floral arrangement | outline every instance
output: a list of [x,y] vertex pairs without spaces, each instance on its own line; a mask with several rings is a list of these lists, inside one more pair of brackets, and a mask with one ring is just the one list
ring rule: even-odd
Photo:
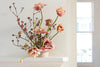
[[[57,9],[56,10],[57,16],[55,20],[54,21],[51,19],[46,19],[44,23],[43,20],[43,11],[42,11],[45,6],[47,6],[47,5],[40,2],[39,3],[34,5],[33,10],[36,10],[32,13],[33,15],[32,19],[31,17],[27,17],[28,22],[21,20],[19,15],[23,12],[24,7],[22,7],[20,11],[18,11],[16,5],[15,7],[15,3],[12,3],[11,7],[10,5],[9,8],[13,15],[15,15],[17,19],[17,22],[19,26],[21,29],[22,30],[17,33],[19,34],[14,35],[16,34],[13,34],[11,35],[16,37],[17,44],[16,45],[15,40],[12,40],[12,42],[15,46],[20,47],[21,47],[21,49],[27,50],[28,54],[28,56],[31,56],[36,57],[40,55],[41,53],[41,52],[50,50],[55,48],[53,44],[52,45],[52,40],[56,35],[64,30],[64,28],[61,24],[57,24],[59,25],[57,26],[56,22],[58,18],[58,17],[62,17],[65,13],[66,11],[61,7]],[[24,45],[20,45],[20,40],[18,39],[22,39],[26,41]],[[57,32],[52,36],[50,35],[52,30],[56,30]],[[40,14],[41,18],[35,17],[36,14]],[[45,24],[46,28],[44,28],[40,25]],[[24,34],[25,36],[22,35]],[[14,8],[14,12],[13,10]]]

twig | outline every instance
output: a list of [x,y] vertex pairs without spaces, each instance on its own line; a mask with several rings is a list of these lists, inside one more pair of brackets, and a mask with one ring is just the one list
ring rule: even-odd
[[24,8],[23,6],[20,11],[18,16],[21,14]]
[[15,6],[15,4],[13,4],[14,10],[15,8],[16,16],[17,14],[17,10]]
[[17,16],[10,8],[10,10],[14,16],[15,14],[16,18]]
[[17,45],[13,42],[12,41],[13,45],[14,45],[18,47],[24,47],[21,45]]
[[30,41],[22,37],[20,37],[20,38],[25,40],[29,42]]

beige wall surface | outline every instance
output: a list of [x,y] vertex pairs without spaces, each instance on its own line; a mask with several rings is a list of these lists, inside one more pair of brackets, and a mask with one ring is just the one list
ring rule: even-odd
[[93,39],[93,59],[94,67],[100,67],[100,0],[94,0],[94,26]]
[[[66,9],[66,15],[65,15],[58,20],[57,23],[62,23],[62,26],[63,24],[65,29],[64,32],[60,33],[55,39],[54,37],[53,43],[56,47],[56,49],[51,51],[50,54],[50,56],[61,57],[69,57],[69,62],[63,67],[76,67],[77,63],[76,65],[76,0],[14,0],[14,1],[18,7],[24,6],[25,7],[24,11],[21,15],[22,19],[28,18],[26,17],[28,16],[32,16],[32,9],[35,3],[37,3],[41,1],[42,2],[47,4],[49,6],[47,6],[43,9],[44,13],[45,19],[49,18],[53,18],[53,20],[56,16],[56,12],[55,9],[59,7],[64,7],[62,8]],[[26,52],[12,45],[11,41],[12,39],[12,33],[17,33],[19,28],[18,27],[16,22],[16,18],[12,15],[8,8],[9,6],[13,1],[11,0],[2,0],[2,1],[0,0],[0,57],[4,56],[8,57],[9,56],[13,57],[16,56],[21,56],[21,57],[25,55]]]

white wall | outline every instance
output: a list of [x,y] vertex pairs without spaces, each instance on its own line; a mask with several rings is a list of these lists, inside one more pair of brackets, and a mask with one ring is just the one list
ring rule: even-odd
[[94,40],[92,41],[94,41],[93,46],[93,50],[94,52],[93,53],[94,57],[93,55],[94,61],[94,67],[100,67],[100,0],[94,0],[94,31],[93,36]]
[[[49,18],[49,17],[54,19],[56,16],[55,8],[56,10],[56,8],[62,6],[65,10],[66,8],[66,15],[65,15],[61,18],[59,18],[58,22],[59,24],[59,22],[63,24],[65,29],[64,32],[63,32],[57,36],[58,37],[54,39],[53,42],[56,47],[56,48],[53,52],[52,50],[50,56],[55,56],[60,57],[64,56],[65,57],[69,57],[69,61],[65,67],[67,66],[70,67],[76,67],[76,0],[17,0],[15,1],[18,6],[23,6],[25,7],[25,11],[21,14],[25,14],[20,16],[23,16],[21,17],[27,18],[27,16],[30,16],[32,11],[32,6],[33,8],[34,3],[37,3],[41,1],[42,2],[47,4],[48,6],[44,8],[45,12],[48,12],[46,13],[45,14],[45,18]],[[7,0],[4,0],[0,1],[0,57],[3,56],[23,56],[25,55],[25,51],[21,50],[21,49],[14,46],[13,46],[11,42],[12,38],[11,34],[13,33],[17,33],[18,31],[18,27],[16,22],[16,18],[11,14],[8,8],[9,6],[12,2],[13,1]]]

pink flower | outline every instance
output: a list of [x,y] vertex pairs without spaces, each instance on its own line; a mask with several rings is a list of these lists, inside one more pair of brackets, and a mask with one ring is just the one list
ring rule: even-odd
[[44,4],[40,2],[37,4],[35,4],[34,9],[38,11],[39,10],[43,8],[43,7],[47,5],[45,4]]
[[43,45],[41,49],[44,50],[54,49],[54,45],[52,44],[52,40],[51,42],[47,37],[44,42],[44,47]]
[[36,27],[35,30],[36,34],[43,33],[44,34],[45,33],[49,33],[45,30],[47,29],[43,29]]
[[31,56],[38,56],[40,54],[40,50],[38,48],[32,47],[28,50],[28,55]]
[[56,10],[56,11],[58,15],[58,16],[62,17],[65,13],[66,11],[61,7],[57,9]]
[[53,23],[52,19],[47,19],[46,22],[45,26],[46,25],[47,26],[51,26]]

